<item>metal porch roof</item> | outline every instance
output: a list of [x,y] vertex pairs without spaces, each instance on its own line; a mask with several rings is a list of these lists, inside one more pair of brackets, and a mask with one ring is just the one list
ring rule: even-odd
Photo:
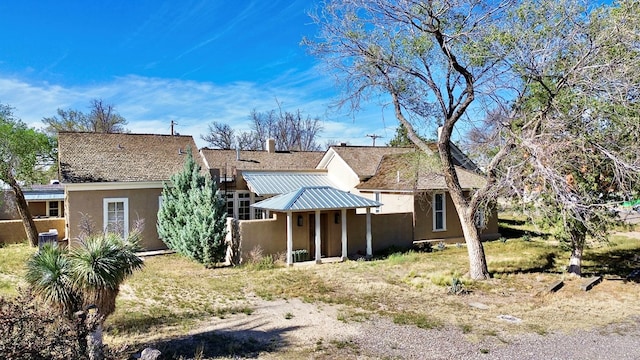
[[359,208],[374,207],[380,207],[382,203],[365,198],[327,186],[321,186],[317,187],[304,187],[295,191],[273,197],[256,203],[250,206],[256,208],[283,212],[290,211],[300,211]]
[[24,196],[26,201],[52,201],[57,200],[59,201],[64,200],[64,193],[25,193]]
[[336,187],[329,179],[326,172],[261,172],[243,171],[242,175],[246,182],[250,190],[259,196],[283,194],[297,190],[304,187]]

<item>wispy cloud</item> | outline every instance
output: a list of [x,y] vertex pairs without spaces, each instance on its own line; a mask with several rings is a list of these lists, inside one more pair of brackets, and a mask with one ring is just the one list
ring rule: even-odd
[[317,76],[317,72],[313,69],[305,72],[292,72],[267,84],[259,84],[251,82],[237,82],[222,84],[173,79],[143,77],[134,75],[114,78],[112,81],[78,86],[64,86],[55,84],[31,82],[27,80],[0,76],[0,102],[14,107],[16,115],[31,126],[42,127],[42,118],[55,115],[58,108],[70,108],[86,111],[91,100],[100,98],[114,105],[120,114],[129,121],[128,129],[137,133],[169,133],[171,119],[179,124],[176,128],[179,133],[193,135],[199,146],[205,146],[199,135],[206,133],[208,124],[213,121],[226,123],[239,130],[249,130],[249,115],[251,110],[266,111],[276,108],[279,101],[285,110],[294,111],[299,109],[311,116],[319,116],[323,121],[323,132],[319,142],[323,143],[328,139],[356,144],[369,144],[370,139],[365,137],[366,133],[379,131],[384,128],[379,110],[373,109],[351,117],[344,111],[327,110],[333,100],[334,92],[329,81]]

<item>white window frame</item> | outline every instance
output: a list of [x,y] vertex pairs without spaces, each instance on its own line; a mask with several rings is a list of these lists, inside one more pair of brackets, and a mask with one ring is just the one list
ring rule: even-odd
[[[61,201],[56,201],[52,200],[50,201],[46,201],[46,216],[49,217],[61,217],[61,209],[62,211]],[[50,205],[52,203],[57,203],[58,207],[57,206],[58,214],[57,216],[52,216],[50,213],[51,208]]]
[[108,205],[111,203],[123,203],[124,216],[123,237],[126,239],[129,233],[129,209],[128,198],[103,198],[103,230],[106,234],[108,227]]
[[[374,199],[376,202],[380,202],[381,194],[379,191],[375,191],[377,192],[374,192]],[[380,213],[381,209],[380,210],[380,206],[374,208],[375,213]]]
[[[442,192],[433,193],[432,200],[432,210],[433,218],[432,222],[433,228],[433,232],[439,232],[446,231],[447,227],[446,226],[446,193]],[[442,209],[438,210],[436,208],[436,196],[442,196]],[[442,217],[442,227],[437,229],[437,222],[436,220],[439,213],[441,213]]]

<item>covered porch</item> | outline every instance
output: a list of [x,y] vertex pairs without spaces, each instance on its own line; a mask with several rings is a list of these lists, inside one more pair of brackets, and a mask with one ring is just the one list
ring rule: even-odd
[[295,191],[273,197],[251,205],[252,207],[272,212],[286,213],[286,259],[288,267],[293,265],[294,226],[303,226],[306,220],[313,238],[310,245],[311,257],[318,264],[322,263],[322,249],[327,247],[327,225],[322,225],[331,222],[333,227],[339,224],[340,238],[340,247],[339,258],[343,261],[347,259],[348,243],[347,218],[347,210],[366,208],[366,254],[369,258],[372,254],[371,207],[381,207],[381,203],[327,186],[319,186],[315,187],[303,187]]

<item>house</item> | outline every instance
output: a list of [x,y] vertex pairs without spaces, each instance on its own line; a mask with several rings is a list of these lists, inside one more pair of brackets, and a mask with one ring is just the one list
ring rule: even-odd
[[192,151],[195,160],[204,168],[204,164],[198,153],[192,136],[155,135],[150,134],[61,132],[58,136],[60,180],[64,187],[66,237],[72,241],[81,233],[81,228],[92,227],[94,231],[108,230],[117,232],[126,237],[138,221],[144,221],[141,246],[148,250],[165,249],[166,245],[158,238],[156,227],[157,217],[163,185],[173,174],[182,170],[188,151]]
[[[54,218],[63,217],[64,213],[64,188],[56,179],[49,184],[40,185],[36,184],[22,187],[23,193],[27,202],[31,214],[33,218]],[[20,219],[16,206],[13,192],[8,188],[2,190],[2,196],[0,199],[0,220],[16,220]]]
[[[246,180],[265,172],[285,174],[294,172],[301,174],[307,172],[308,178],[312,176],[311,171],[316,171],[315,168],[325,152],[311,151],[275,151],[275,140],[269,138],[263,151],[245,150],[227,150],[202,148],[200,152],[206,167],[214,180],[219,184],[219,188],[227,202],[228,216],[240,220],[248,220],[259,219],[265,216],[261,210],[251,211],[250,205],[274,195],[281,194],[284,190],[274,193],[265,193],[251,188],[252,182]],[[300,186],[311,184],[318,185],[318,183],[301,182]]]
[[[412,241],[425,240],[451,242],[463,242],[462,232],[455,208],[447,189],[438,158],[434,156],[428,156],[418,149],[411,147],[400,148],[392,147],[349,146],[343,145],[329,148],[317,167],[329,170],[329,177],[337,183],[340,188],[384,204],[373,210],[375,214],[411,213],[413,230]],[[454,163],[462,188],[468,196],[473,190],[483,186],[485,181],[476,165],[455,145],[451,144]],[[491,214],[488,218],[478,214],[482,221],[479,225],[485,239],[499,238],[496,209],[489,209]],[[431,142],[428,146],[437,153],[437,145]]]
[[[409,152],[398,154],[384,155],[380,160],[375,174],[356,186],[361,195],[374,198],[384,203],[376,212],[389,212],[406,211],[411,213],[413,217],[413,241],[419,241],[426,240],[436,242],[442,241],[451,243],[464,242],[464,238],[458,216],[451,198],[438,160],[431,157],[421,152]],[[499,238],[496,208],[484,209],[476,215],[476,226],[480,229],[483,240],[491,240]],[[470,197],[474,190],[484,186],[485,178],[476,172],[457,164],[455,171],[465,196]]]

